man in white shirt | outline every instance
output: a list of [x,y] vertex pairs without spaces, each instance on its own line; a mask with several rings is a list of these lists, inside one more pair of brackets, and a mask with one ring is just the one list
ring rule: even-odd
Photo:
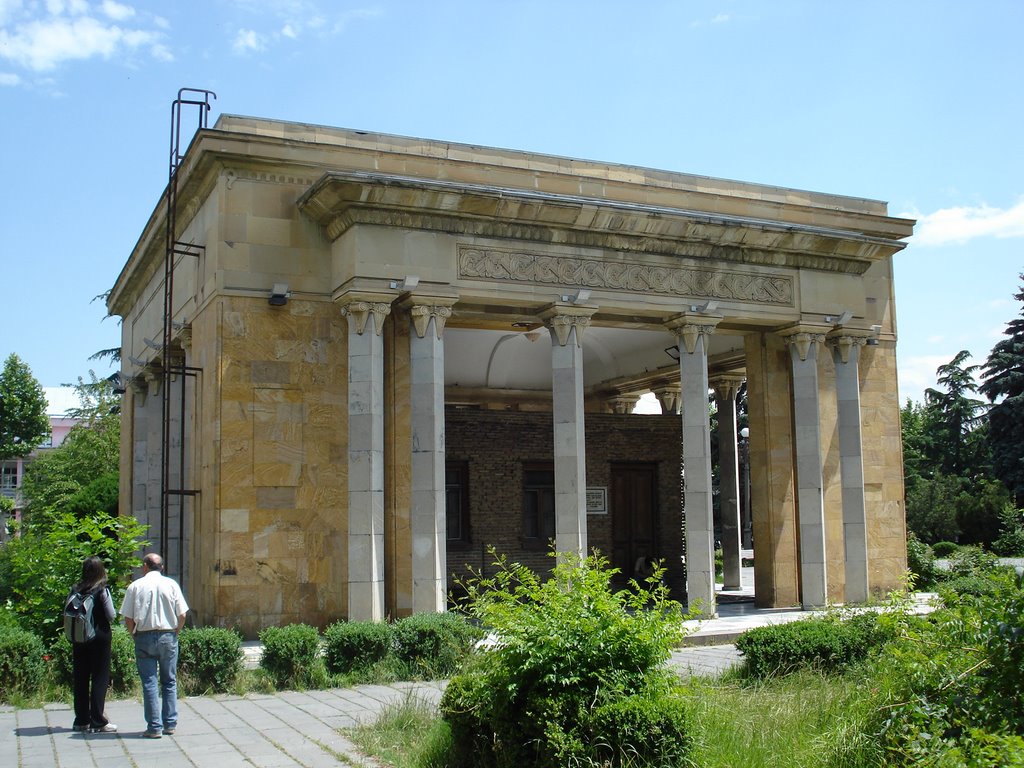
[[142,681],[145,718],[148,726],[143,736],[154,739],[173,734],[177,725],[176,670],[178,651],[178,633],[184,625],[188,608],[178,583],[163,574],[163,560],[157,553],[148,553],[143,560],[143,576],[128,586],[121,609],[128,631],[134,636],[137,667]]

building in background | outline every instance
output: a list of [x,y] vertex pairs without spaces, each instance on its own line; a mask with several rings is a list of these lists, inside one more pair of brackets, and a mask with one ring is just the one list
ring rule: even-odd
[[[882,202],[582,160],[226,115],[173,160],[171,182],[108,296],[109,311],[123,318],[122,377],[129,385],[123,404],[121,505],[146,524],[202,623],[236,627],[251,636],[262,627],[296,621],[318,624],[444,610],[448,588],[467,565],[488,568],[487,547],[545,569],[549,540],[561,552],[599,550],[628,576],[641,557],[664,559],[676,596],[715,612],[713,497],[719,496],[726,585],[739,579],[740,500],[735,395],[745,381],[749,426],[750,500],[758,605],[781,606],[858,602],[901,585],[906,563],[892,262],[914,222],[889,216]],[[658,396],[663,415],[633,415],[635,400],[648,391]],[[709,396],[717,404],[717,435],[709,433]]]

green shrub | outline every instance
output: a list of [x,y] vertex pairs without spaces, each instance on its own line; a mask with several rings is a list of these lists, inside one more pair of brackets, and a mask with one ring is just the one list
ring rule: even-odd
[[320,653],[320,636],[315,628],[305,624],[295,624],[282,627],[268,627],[258,634],[263,647],[260,666],[268,672],[278,688],[294,688],[299,689],[323,687],[326,683],[326,671]]
[[953,542],[945,541],[940,541],[932,545],[932,550],[935,557],[940,558],[948,558],[959,549],[959,545]]
[[10,702],[13,695],[30,695],[38,691],[45,682],[46,674],[45,648],[43,642],[35,634],[16,627],[0,626],[0,701]]
[[1000,531],[999,535],[992,544],[992,550],[998,555],[1006,557],[1013,557],[1024,556],[1024,511],[1017,508],[1012,504],[1008,503],[1003,508],[999,515],[1000,525]]
[[416,614],[398,621],[393,628],[395,653],[399,661],[406,665],[411,675],[432,679],[449,677],[456,671],[467,655],[480,634],[464,617],[453,613]]
[[987,573],[998,567],[997,557],[978,547],[972,546],[963,546],[950,558],[950,573],[956,576],[969,576]]
[[[134,691],[138,682],[138,674],[135,662],[134,639],[122,625],[113,625],[112,629],[111,646],[111,687],[116,693],[126,694]],[[72,686],[72,646],[62,632],[51,646],[49,651],[55,682],[69,687]]]
[[936,577],[935,557],[930,547],[919,539],[912,533],[908,533],[907,540],[907,553],[908,569],[914,578],[914,586],[918,588],[926,588],[934,584]]
[[382,622],[364,621],[341,622],[329,625],[324,635],[324,660],[328,671],[333,674],[348,674],[366,671],[385,659],[391,653],[393,641],[391,625]]
[[994,580],[981,574],[969,574],[967,575],[953,575],[942,582],[938,588],[939,595],[948,602],[953,594],[962,596],[967,595],[978,597],[996,594],[999,590],[998,586]]
[[833,615],[756,628],[743,633],[736,642],[736,647],[745,657],[747,671],[754,678],[764,678],[788,674],[800,669],[808,668],[827,673],[844,671],[854,664],[865,659],[869,653],[891,639],[892,634],[873,612],[868,612],[844,619]]
[[178,680],[179,685],[187,695],[228,692],[242,670],[243,660],[240,635],[233,630],[211,627],[201,628],[184,628],[179,635]]
[[867,734],[885,750],[884,765],[903,766],[919,765],[996,766],[1020,764],[999,755],[1001,749],[1020,758],[1020,741],[1003,734],[1024,734],[1024,703],[1019,692],[1024,689],[1024,594],[1010,573],[996,569],[987,577],[997,586],[993,594],[979,597],[957,595],[925,620],[907,624],[902,637],[887,648],[865,689],[871,693],[865,700]]
[[596,708],[589,722],[588,757],[601,766],[679,766],[687,764],[693,741],[690,728],[686,703],[682,696],[656,689],[652,691],[618,699]]
[[[467,583],[468,610],[495,638],[486,650],[472,654],[463,670],[452,679],[441,701],[441,714],[449,724],[454,751],[451,764],[459,768],[555,767],[577,763],[595,747],[592,729],[599,725],[609,731],[602,737],[608,756],[627,755],[631,744],[617,741],[623,734],[610,726],[608,711],[595,723],[594,712],[633,697],[650,697],[657,685],[658,697],[672,697],[673,691],[660,668],[682,635],[682,607],[669,600],[659,572],[649,583],[614,592],[608,586],[615,572],[598,556],[584,559],[562,553],[547,582],[525,566],[497,559],[495,576]],[[657,752],[651,764],[660,764],[687,752],[688,740],[674,740],[670,733],[685,733],[683,715],[668,705],[633,702],[618,704],[630,712],[644,734],[653,733],[670,721],[679,727],[666,730],[664,741],[646,737],[644,743]]]

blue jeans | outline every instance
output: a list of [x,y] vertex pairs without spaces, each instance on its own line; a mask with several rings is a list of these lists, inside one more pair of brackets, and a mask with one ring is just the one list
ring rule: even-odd
[[160,733],[162,730],[175,728],[177,723],[176,682],[176,668],[178,653],[178,642],[177,633],[172,631],[136,632],[135,640],[136,664],[142,683],[145,717],[148,731]]

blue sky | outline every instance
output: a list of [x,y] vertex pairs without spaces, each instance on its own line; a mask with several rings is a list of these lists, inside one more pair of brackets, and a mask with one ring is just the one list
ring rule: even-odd
[[980,364],[1020,306],[1013,300],[1024,265],[1024,45],[1024,2],[726,0],[590,2],[231,0],[124,2],[85,0],[0,0],[0,253],[6,297],[0,304],[0,357],[17,351],[45,387],[114,370],[88,355],[119,343],[118,324],[93,297],[112,286],[166,183],[170,105],[180,87],[209,88],[218,94],[213,116],[226,112],[610,161],[889,201],[891,214],[918,218],[917,235],[896,260],[901,398],[921,399],[938,366],[966,348]]

